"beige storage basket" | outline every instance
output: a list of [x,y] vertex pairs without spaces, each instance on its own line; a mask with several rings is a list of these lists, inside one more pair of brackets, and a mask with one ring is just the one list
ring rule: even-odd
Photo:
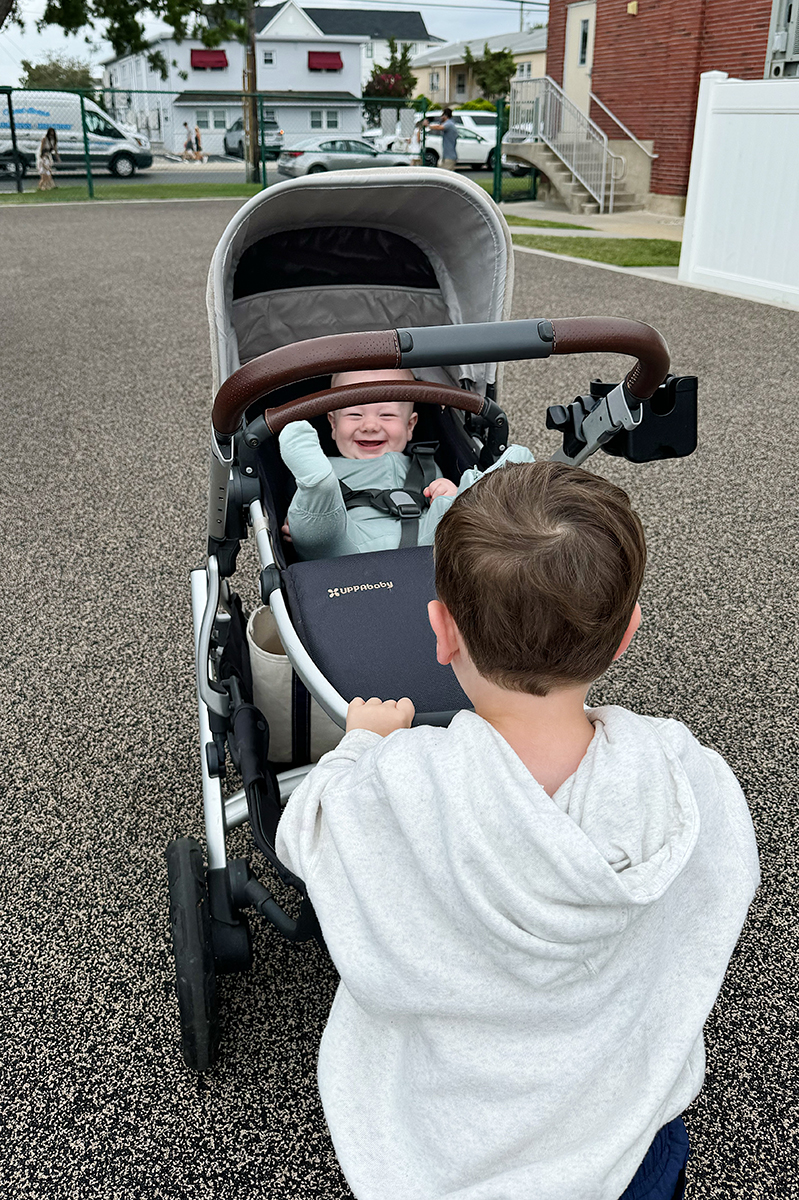
[[[279,764],[289,764],[293,757],[293,742],[292,667],[281,643],[273,615],[267,606],[258,606],[249,618],[247,632],[253,683],[254,702],[268,722],[270,735],[269,746],[269,760]],[[330,719],[313,698],[311,698],[311,761],[316,762],[325,753],[336,746],[344,732]]]

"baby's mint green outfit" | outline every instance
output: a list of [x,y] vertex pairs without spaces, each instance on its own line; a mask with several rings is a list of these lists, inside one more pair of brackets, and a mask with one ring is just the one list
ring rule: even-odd
[[[403,486],[410,462],[405,454],[391,451],[372,459],[327,458],[321,448],[317,434],[308,421],[289,424],[278,437],[281,456],[296,480],[297,490],[289,506],[287,518],[294,549],[301,560],[321,559],[398,548],[401,535],[401,521],[369,507],[346,509],[339,484],[343,482],[353,490],[399,488]],[[455,497],[438,497],[423,513],[419,522],[418,545],[429,545],[433,543],[436,526]],[[511,462],[533,462],[533,455],[525,447],[511,445],[489,471]],[[483,475],[475,468],[463,473],[458,490],[458,495]],[[437,466],[436,478],[443,476]]]

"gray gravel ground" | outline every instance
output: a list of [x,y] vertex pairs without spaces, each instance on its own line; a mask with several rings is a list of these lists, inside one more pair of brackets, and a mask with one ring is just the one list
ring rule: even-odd
[[[3,989],[0,1173],[10,1197],[290,1199],[349,1197],[327,1137],[315,1087],[315,1051],[337,980],[323,953],[312,945],[293,949],[259,924],[254,972],[222,982],[227,1025],[221,1065],[204,1080],[190,1076],[180,1061],[168,931],[164,846],[174,834],[202,833],[187,572],[202,555],[210,368],[203,299],[206,268],[215,243],[238,201],[0,211],[0,328],[5,456],[2,489],[4,627],[0,826]],[[793,573],[797,540],[795,352],[799,314],[547,258],[518,254],[516,316],[614,314],[638,317],[660,327],[672,348],[675,369],[701,378],[701,449],[689,460],[640,466],[598,456],[591,465],[629,488],[648,528],[650,565],[642,600],[646,622],[631,651],[594,694],[654,714],[679,717],[731,762],[748,796],[762,852],[763,881],[707,1031],[709,1076],[687,1116],[692,1145],[691,1200],[756,1200],[799,1195],[796,1065],[797,894],[796,600]],[[542,424],[546,403],[572,399],[595,374],[618,379],[622,361],[558,359],[507,370],[506,398],[515,437],[543,454],[555,447]]]

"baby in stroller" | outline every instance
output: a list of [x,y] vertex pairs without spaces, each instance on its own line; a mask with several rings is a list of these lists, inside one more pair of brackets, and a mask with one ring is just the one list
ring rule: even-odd
[[[418,419],[411,401],[387,401],[380,403],[366,403],[327,413],[339,458],[326,457],[316,431],[308,421],[293,422],[282,431],[279,441],[281,457],[298,484],[281,531],[301,560],[324,559],[357,553],[432,544],[437,525],[458,492],[475,481],[480,472],[467,472],[459,486],[444,477],[434,457],[435,443],[418,443],[405,453]],[[414,374],[408,369],[340,372],[331,378],[332,388],[369,383],[414,381]],[[512,446],[501,461],[534,461],[530,452],[524,447]]]

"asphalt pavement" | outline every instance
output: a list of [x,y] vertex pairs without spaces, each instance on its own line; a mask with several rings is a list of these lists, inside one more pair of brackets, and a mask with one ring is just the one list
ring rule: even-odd
[[[224,1048],[217,1070],[197,1079],[182,1065],[169,940],[164,849],[171,836],[203,835],[188,573],[203,555],[211,372],[204,302],[206,272],[215,243],[240,201],[0,209],[0,390],[7,448],[2,480],[3,596],[0,851],[3,986],[0,1055],[0,1176],[14,1200],[183,1200],[342,1200],[350,1195],[332,1152],[316,1090],[315,1054],[336,984],[335,971],[318,946],[290,947],[261,922],[256,927],[256,968],[248,975],[223,979]],[[799,523],[795,460],[799,419],[794,387],[799,313],[547,257],[516,255],[515,317],[594,315],[634,316],[658,327],[671,345],[674,370],[700,376],[700,450],[687,460],[637,465],[597,454],[590,466],[628,488],[648,530],[649,552],[642,630],[627,655],[595,689],[592,698],[680,719],[730,761],[747,794],[759,842],[764,878],[707,1029],[708,1076],[690,1111],[689,1200],[768,1200],[799,1195],[797,1081],[798,904],[795,561]],[[504,396],[514,438],[546,456],[557,444],[543,424],[547,404],[571,401],[594,376],[618,380],[626,360],[585,355],[507,367]],[[241,592],[252,603],[257,573],[250,545],[242,554]],[[246,834],[239,830],[230,849],[247,853]]]

